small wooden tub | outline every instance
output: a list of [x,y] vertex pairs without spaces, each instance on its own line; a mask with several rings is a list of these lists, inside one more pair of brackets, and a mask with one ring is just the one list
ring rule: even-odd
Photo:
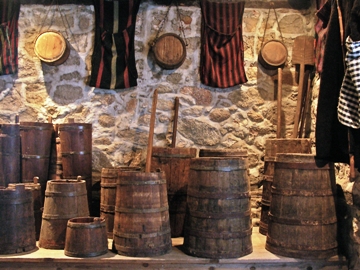
[[93,257],[102,255],[107,253],[108,247],[106,228],[105,219],[97,217],[77,217],[68,220],[67,224],[66,235],[64,252],[66,256],[77,257]]

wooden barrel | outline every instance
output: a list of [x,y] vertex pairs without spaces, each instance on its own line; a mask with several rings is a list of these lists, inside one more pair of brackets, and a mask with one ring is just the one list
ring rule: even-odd
[[302,153],[311,154],[311,143],[309,139],[293,138],[279,138],[277,139],[270,139],[266,140],[265,145],[264,168],[264,178],[262,182],[261,214],[259,228],[259,232],[264,235],[268,234],[267,233],[268,227],[268,216],[270,207],[271,197],[271,187],[273,179],[274,173],[274,167],[276,160],[276,155],[279,153]]
[[39,247],[50,249],[63,249],[65,245],[66,229],[68,220],[75,217],[82,217],[89,216],[89,210],[87,198],[86,182],[79,179],[48,180],[46,190],[42,218],[42,222],[39,241]]
[[21,156],[20,133],[20,128],[18,124],[0,124],[0,168],[1,166],[0,175],[0,185],[6,187],[10,183],[17,183],[21,182]]
[[108,244],[107,239],[105,219],[97,217],[76,217],[68,220],[67,224],[65,245],[64,252],[66,256],[77,257],[93,257],[105,254],[108,250]]
[[303,259],[323,259],[331,257],[337,254],[337,221],[335,205],[335,174],[333,164],[328,164],[320,168],[316,166],[315,159],[312,154],[277,154],[275,166],[274,177],[271,191],[272,197],[270,206],[268,230],[266,241],[266,249],[271,252],[278,255]]
[[26,183],[32,183],[35,176],[39,177],[39,182],[41,186],[42,192],[42,198],[45,198],[46,183],[48,179],[49,163],[50,159],[51,145],[51,139],[53,131],[53,125],[50,123],[28,122],[20,122],[21,149],[22,157],[21,168],[21,172],[22,177],[21,182]]
[[197,153],[196,148],[173,148],[153,147],[152,151],[151,170],[154,171],[159,170],[165,172],[166,178],[169,208],[171,235],[173,237],[178,237],[183,236],[183,230],[186,211],[186,205],[188,181],[189,167],[191,158],[195,158]]
[[247,150],[237,149],[231,149],[225,148],[227,149],[200,149],[199,152],[199,157],[247,157],[248,155]]
[[167,196],[166,179],[164,172],[156,172],[152,173],[127,171],[119,171],[119,181],[117,182],[116,201],[114,224],[114,246],[119,255],[138,257],[142,257],[162,255],[171,251],[172,247]]
[[63,178],[73,179],[80,175],[86,182],[86,186],[88,198],[88,204],[91,205],[92,197],[92,124],[80,123],[65,123],[63,124],[59,124],[59,134],[61,149]]
[[193,256],[217,259],[224,258],[237,258],[252,253],[252,241],[251,239],[252,231],[250,193],[249,194],[250,184],[248,179],[247,162],[247,158],[226,158],[220,157],[212,158],[202,157],[191,160],[188,186],[187,197],[188,213],[184,229],[184,249],[186,253]]
[[185,43],[181,37],[173,33],[167,33],[160,36],[156,41],[152,49],[154,53],[156,63],[161,67],[165,69],[176,69],[182,65],[186,58],[186,47]]
[[31,190],[25,189],[25,185],[18,185],[13,188],[0,188],[0,254],[7,254],[20,253],[30,251],[36,249],[36,240],[35,236],[33,204],[32,201],[33,197]]
[[43,199],[41,193],[41,186],[38,182],[38,177],[34,177],[34,182],[32,183],[27,183],[19,184],[11,183],[7,186],[10,188],[16,188],[17,185],[24,185],[26,189],[28,189],[32,191],[33,199],[33,210],[35,222],[35,236],[37,241],[39,240],[40,232],[41,227],[42,217]]
[[140,171],[140,167],[132,167],[122,166],[120,167],[114,167],[102,168],[101,175],[100,188],[101,186],[100,195],[100,217],[105,219],[106,226],[107,230],[107,237],[111,239],[113,238],[113,232],[115,211],[116,197],[116,188],[118,176],[118,171],[121,170],[136,171]]
[[34,47],[34,51],[37,57],[42,61],[47,64],[51,66],[56,66],[61,64],[65,62],[69,56],[70,52],[70,47],[68,42],[61,33],[54,31],[47,31],[42,33],[36,38]]
[[269,70],[276,70],[280,67],[283,67],[287,59],[288,54],[286,46],[280,41],[278,40],[270,40],[266,42],[265,42],[258,56],[258,60],[262,67]]

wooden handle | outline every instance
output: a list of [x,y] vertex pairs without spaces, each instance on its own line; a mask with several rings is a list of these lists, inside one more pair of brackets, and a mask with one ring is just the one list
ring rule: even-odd
[[350,173],[349,177],[350,182],[354,182],[356,177],[355,164],[354,155],[350,154],[350,165],[349,163],[350,169]]
[[277,100],[277,138],[281,138],[281,116],[282,98],[282,69],[280,68],[278,68],[278,83]]
[[175,106],[174,110],[175,110],[173,123],[173,127],[172,142],[171,147],[174,148],[175,148],[176,142],[177,126],[178,115],[179,103],[179,97],[176,97],[175,100]]
[[296,138],[298,137],[298,133],[300,117],[302,101],[303,94],[304,76],[304,64],[301,64],[300,67],[299,83],[298,90],[297,104],[295,116],[294,121],[294,126],[292,136],[292,138]]
[[148,173],[150,172],[151,164],[152,149],[153,141],[154,130],[155,120],[156,109],[157,101],[157,94],[158,96],[157,88],[154,92],[153,98],[151,115],[150,124],[148,141],[147,154],[146,163],[145,172]]
[[[307,84],[306,89],[303,94],[304,95],[303,100],[302,111],[300,121],[299,138],[305,137],[306,135],[305,126],[307,119],[307,112],[308,112],[311,100],[311,90],[310,92],[311,86],[311,78],[310,73],[308,70],[306,73]],[[303,135],[304,133],[304,137]]]

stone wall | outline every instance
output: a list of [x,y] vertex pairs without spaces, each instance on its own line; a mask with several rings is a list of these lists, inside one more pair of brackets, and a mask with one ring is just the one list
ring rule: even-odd
[[[257,65],[258,53],[261,47],[265,23],[269,8],[263,4],[246,6],[243,21],[243,36],[245,48],[245,67],[248,83],[225,89],[207,87],[200,82],[199,77],[200,36],[201,12],[198,3],[180,6],[187,44],[187,58],[180,68],[166,71],[155,64],[150,45],[158,31],[160,22],[164,17],[168,7],[149,1],[142,1],[137,18],[135,39],[137,67],[139,75],[138,86],[127,89],[108,90],[89,87],[87,82],[91,68],[91,58],[94,41],[94,7],[90,5],[66,5],[54,6],[32,5],[21,4],[19,23],[19,74],[0,77],[0,122],[9,123],[14,122],[17,113],[22,121],[33,121],[46,122],[48,117],[52,117],[54,123],[65,123],[70,118],[74,118],[76,122],[91,123],[93,127],[93,181],[99,181],[101,167],[125,165],[144,166],[145,160],[153,93],[156,88],[159,92],[154,133],[154,146],[168,146],[171,142],[172,123],[175,96],[180,98],[178,130],[176,147],[212,148],[236,148],[247,149],[249,156],[249,176],[252,188],[252,196],[254,204],[254,218],[259,217],[260,209],[256,208],[260,200],[262,190],[257,187],[263,176],[264,143],[267,139],[276,137],[276,79],[264,73]],[[283,73],[282,128],[282,137],[291,137],[297,97],[297,88],[295,67],[291,62],[292,49],[294,38],[300,35],[314,35],[315,13],[315,6],[302,10],[283,7],[275,1],[275,6],[285,44],[288,50],[288,58]],[[69,42],[71,51],[68,60],[60,66],[50,66],[41,62],[34,53],[34,41],[39,34],[50,29],[62,32]],[[281,39],[273,10],[271,10],[269,24],[264,41],[271,39]],[[179,33],[175,7],[171,7],[168,18],[164,27],[164,32]],[[313,121],[316,113],[316,90],[319,81],[316,76],[314,80],[312,115]],[[314,144],[314,120],[310,136]]]

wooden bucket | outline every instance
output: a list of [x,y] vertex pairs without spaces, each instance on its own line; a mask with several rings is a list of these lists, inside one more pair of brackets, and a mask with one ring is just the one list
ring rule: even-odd
[[335,203],[335,174],[333,164],[328,164],[321,168],[316,166],[315,159],[312,154],[277,154],[276,159],[273,183],[271,191],[272,197],[270,206],[268,230],[266,241],[266,249],[271,252],[278,255],[303,259],[323,259],[331,257],[337,254],[337,221]]
[[178,237],[183,236],[184,218],[185,220],[188,179],[190,160],[196,157],[197,151],[195,148],[173,148],[153,147],[152,150],[151,167],[151,171],[159,170],[165,172],[166,178],[169,208],[171,235],[171,237]]
[[247,157],[248,155],[247,150],[235,149],[200,149],[199,152],[199,157]]
[[13,183],[9,184],[8,188],[16,188],[16,186],[20,185],[24,185],[26,189],[28,189],[32,191],[33,199],[33,210],[35,222],[35,236],[37,241],[39,240],[41,225],[42,220],[42,216],[43,200],[41,192],[41,186],[38,182],[38,178],[34,176],[34,182],[32,183],[15,184]]
[[271,197],[271,187],[274,175],[274,167],[276,160],[276,155],[279,153],[300,153],[311,154],[311,143],[309,139],[293,138],[295,139],[279,138],[277,139],[270,139],[266,140],[265,145],[264,168],[264,178],[262,182],[262,188],[261,210],[261,214],[259,228],[259,232],[264,235],[268,234],[267,233],[268,227],[268,216],[270,207]]
[[20,129],[18,124],[0,124],[0,169],[0,185],[6,187],[10,183],[17,183],[21,182],[21,156],[20,133]]
[[66,256],[77,257],[93,257],[105,254],[108,250],[108,244],[107,239],[105,219],[97,217],[77,217],[68,220],[67,224],[65,245],[64,252]]
[[56,66],[61,64],[65,62],[69,56],[70,52],[70,47],[68,42],[61,33],[53,31],[47,31],[42,33],[36,38],[34,47],[34,51],[37,57],[42,61],[47,64],[51,66]]
[[225,158],[221,157],[211,158],[202,157],[191,160],[187,196],[188,214],[185,222],[184,233],[184,249],[186,253],[193,256],[217,259],[226,258],[237,258],[252,253],[252,243],[251,239],[252,231],[250,193],[249,194],[250,184],[248,179],[247,162],[247,158]]
[[166,178],[164,172],[149,173],[145,172],[119,171],[119,181],[117,182],[116,201],[114,224],[114,240],[113,238],[114,247],[120,255],[138,257],[142,257],[162,255],[171,251],[172,246],[167,197]]
[[167,33],[160,36],[156,41],[152,49],[154,53],[156,63],[161,67],[165,69],[176,69],[182,65],[186,58],[186,46],[184,40],[180,36],[173,33]]
[[100,200],[100,217],[105,219],[106,226],[107,230],[107,237],[113,240],[113,232],[115,211],[116,197],[116,188],[118,176],[118,171],[121,170],[136,171],[140,171],[140,167],[128,167],[125,166],[121,167],[114,167],[102,168],[101,175],[100,188],[101,186],[100,195],[101,195]]
[[86,186],[89,206],[91,205],[92,197],[92,124],[80,123],[65,123],[63,124],[59,124],[59,134],[61,149],[63,178],[73,179],[80,175],[86,182]]
[[32,202],[33,198],[32,192],[23,185],[18,185],[13,188],[0,188],[0,254],[7,254],[20,253],[30,251],[36,249],[36,240],[35,236],[33,204]]
[[39,247],[50,249],[63,249],[65,245],[66,229],[68,220],[75,217],[82,217],[89,216],[89,210],[87,198],[86,185],[85,181],[81,180],[80,179],[48,180],[46,189],[40,234],[39,243]]
[[48,179],[49,166],[51,147],[51,140],[53,129],[53,125],[50,123],[28,122],[20,122],[21,150],[22,155],[21,170],[22,178],[21,182],[26,183],[32,183],[35,176],[39,177],[39,182],[41,186],[42,192],[42,198],[46,197],[45,196],[46,183]]

